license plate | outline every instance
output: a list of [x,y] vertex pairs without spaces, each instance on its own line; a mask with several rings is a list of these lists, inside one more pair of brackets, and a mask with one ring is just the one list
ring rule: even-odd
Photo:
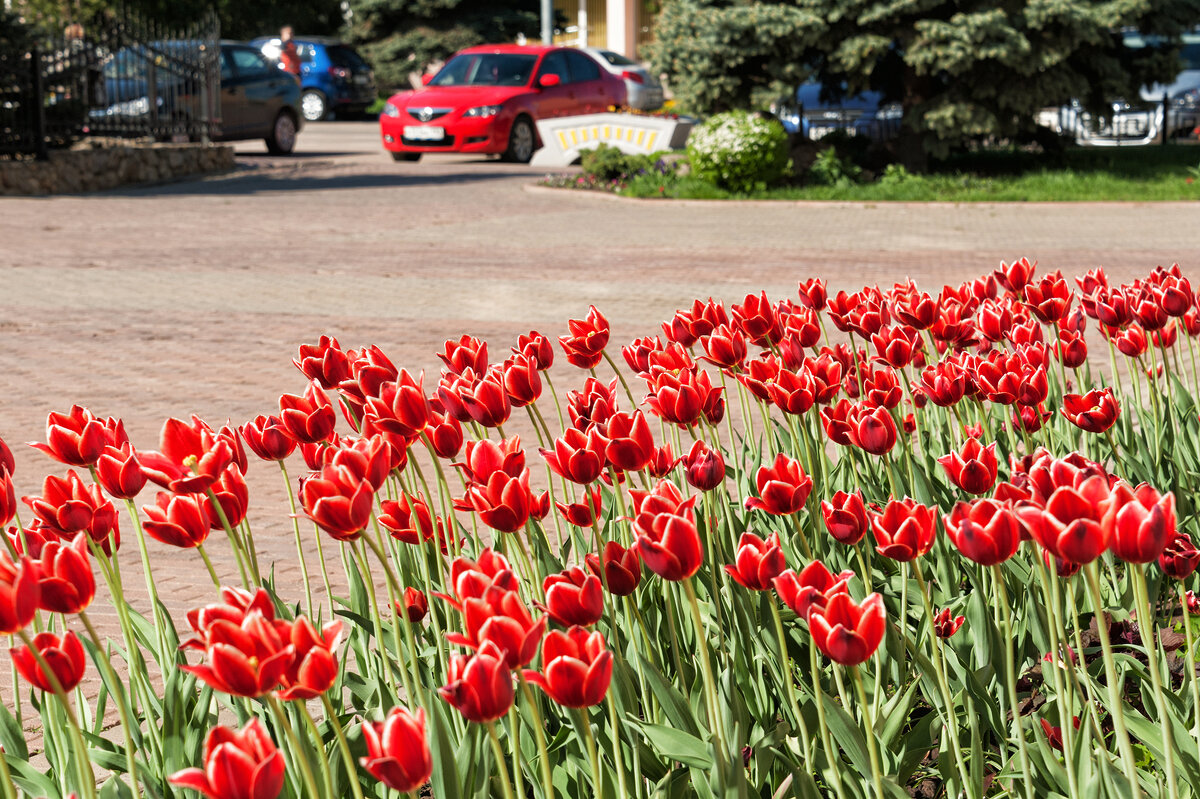
[[844,130],[847,135],[854,136],[858,132],[852,127],[840,128],[836,126],[830,126],[810,125],[809,130],[809,138],[814,140],[819,139],[837,130]]
[[446,138],[444,128],[440,127],[424,126],[406,126],[404,129],[404,137],[411,140],[436,141]]
[[369,76],[363,74],[355,75],[353,79],[354,83],[361,85],[366,85],[369,81]]

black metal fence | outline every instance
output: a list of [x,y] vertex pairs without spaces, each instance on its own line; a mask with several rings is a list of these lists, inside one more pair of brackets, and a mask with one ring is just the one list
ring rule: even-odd
[[36,155],[44,158],[49,149],[66,146],[88,135],[203,141],[211,135],[213,122],[220,118],[220,68],[219,23],[215,14],[209,12],[185,29],[168,29],[125,9],[105,13],[83,25],[77,22],[61,26],[61,32],[37,34],[18,46],[0,40],[0,155]]
[[1057,108],[1043,110],[1039,116],[1039,123],[1072,139],[1079,144],[1093,146],[1134,146],[1190,139],[1195,139],[1197,127],[1200,123],[1200,90],[1173,97],[1165,95],[1159,100],[1146,100],[1136,103],[1115,103],[1102,114],[1090,113],[1077,103]]

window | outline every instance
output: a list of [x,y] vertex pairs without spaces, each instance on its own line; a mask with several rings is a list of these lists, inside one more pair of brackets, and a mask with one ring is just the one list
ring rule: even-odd
[[556,50],[547,54],[543,59],[539,72],[539,78],[544,75],[552,74],[557,75],[563,84],[569,83],[571,79],[565,51]]
[[234,48],[227,52],[232,61],[237,74],[244,76],[256,75],[271,72],[271,65],[262,54],[254,50],[246,48]]
[[574,82],[592,81],[601,79],[600,66],[586,55],[580,52],[568,51],[566,55]]
[[536,62],[536,56],[524,54],[502,53],[468,53],[455,56],[443,67],[431,81],[430,86],[482,85],[521,86],[526,84]]
[[597,53],[606,60],[610,64],[614,66],[639,66],[636,62],[620,54],[611,51],[603,50]]
[[223,82],[233,79],[233,69],[229,53],[223,51],[220,55],[220,80]]
[[[344,46],[336,45],[327,47],[327,51],[330,61],[333,65],[350,69],[354,71],[367,72],[370,68],[367,63],[353,50]],[[311,45],[310,47],[310,59],[311,57]]]

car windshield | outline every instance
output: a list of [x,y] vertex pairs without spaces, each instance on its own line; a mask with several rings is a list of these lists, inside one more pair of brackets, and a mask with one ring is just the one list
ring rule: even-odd
[[478,86],[485,85],[508,86],[519,86],[527,84],[537,59],[533,54],[503,53],[468,53],[454,56],[437,74],[429,84],[435,86]]
[[353,50],[344,46],[336,45],[334,46],[329,46],[327,50],[331,63],[336,66],[348,68],[357,71],[366,71],[371,67]]
[[115,53],[104,67],[103,72],[106,78],[117,80],[147,80],[149,70],[149,63],[152,59],[159,70],[172,74],[178,69],[180,60],[193,60],[198,58],[201,47],[200,43],[183,41],[153,43],[147,46],[123,48]]
[[641,66],[632,60],[622,55],[611,51],[602,50],[597,53],[610,64],[614,66]]

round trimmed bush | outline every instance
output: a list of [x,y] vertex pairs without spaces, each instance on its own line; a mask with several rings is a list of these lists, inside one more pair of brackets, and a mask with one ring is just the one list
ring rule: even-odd
[[713,116],[690,133],[687,146],[690,167],[694,175],[729,191],[747,192],[766,187],[778,181],[785,174],[788,158],[788,136],[782,125],[776,120],[753,115],[743,111],[732,111]]

